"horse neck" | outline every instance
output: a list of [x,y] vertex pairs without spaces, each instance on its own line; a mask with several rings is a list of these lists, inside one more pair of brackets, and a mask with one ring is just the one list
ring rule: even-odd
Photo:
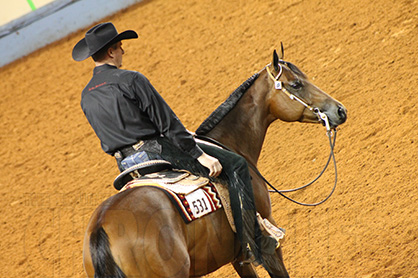
[[246,158],[248,162],[256,166],[259,158],[267,130],[272,120],[269,111],[267,97],[268,97],[270,88],[267,84],[265,74],[261,74],[258,78],[243,96],[234,108],[225,116],[223,120],[208,133],[208,136],[220,142],[239,154]]

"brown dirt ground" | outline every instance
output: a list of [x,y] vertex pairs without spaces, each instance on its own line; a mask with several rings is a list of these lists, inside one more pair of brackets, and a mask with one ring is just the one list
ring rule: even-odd
[[[118,30],[133,29],[140,33],[140,40],[125,42],[125,68],[139,70],[147,76],[175,111],[188,129],[194,130],[236,87],[271,60],[272,50],[284,42],[286,59],[293,62],[305,71],[317,85],[344,103],[349,111],[349,119],[340,129],[336,147],[339,181],[336,193],[327,203],[315,208],[302,207],[291,203],[276,195],[272,195],[275,220],[288,231],[284,249],[285,262],[291,277],[418,277],[417,182],[418,133],[416,124],[418,95],[418,0],[389,1],[337,0],[302,1],[298,0],[206,1],[157,0],[143,2],[106,19],[114,22]],[[101,201],[115,193],[111,184],[117,172],[113,159],[103,153],[79,106],[81,90],[91,76],[92,61],[77,63],[71,60],[71,49],[87,30],[81,31],[0,69],[1,82],[0,129],[2,165],[0,179],[1,248],[0,259],[3,277],[83,277],[82,258],[82,241],[86,224],[93,210]],[[328,151],[324,129],[318,125],[276,122],[269,130],[259,167],[266,177],[281,188],[303,184],[318,173],[326,159]],[[306,191],[291,196],[306,201],[317,201],[326,195],[332,185],[333,175],[331,170],[319,183]],[[238,277],[229,265],[206,277]]]

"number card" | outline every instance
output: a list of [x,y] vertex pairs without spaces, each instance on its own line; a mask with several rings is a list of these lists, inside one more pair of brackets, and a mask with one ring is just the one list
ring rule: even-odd
[[211,212],[210,200],[209,200],[207,195],[205,194],[203,190],[197,190],[187,195],[186,194],[185,198],[189,204],[189,205],[194,217],[198,218],[202,216]]

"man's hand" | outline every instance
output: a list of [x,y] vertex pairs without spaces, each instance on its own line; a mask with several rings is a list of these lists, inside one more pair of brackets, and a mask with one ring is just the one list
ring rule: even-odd
[[200,164],[209,169],[209,176],[213,177],[217,177],[222,171],[222,166],[218,160],[218,159],[215,158],[206,154],[207,153],[203,153],[197,160],[198,160]]

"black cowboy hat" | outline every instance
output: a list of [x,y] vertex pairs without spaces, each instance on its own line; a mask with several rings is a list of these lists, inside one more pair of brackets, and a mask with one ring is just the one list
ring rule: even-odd
[[115,27],[112,23],[108,22],[99,24],[88,30],[84,38],[77,43],[73,49],[72,56],[75,61],[81,61],[86,59],[96,53],[104,47],[112,44],[122,40],[138,38],[138,34],[132,30],[128,30],[121,33],[118,33]]

